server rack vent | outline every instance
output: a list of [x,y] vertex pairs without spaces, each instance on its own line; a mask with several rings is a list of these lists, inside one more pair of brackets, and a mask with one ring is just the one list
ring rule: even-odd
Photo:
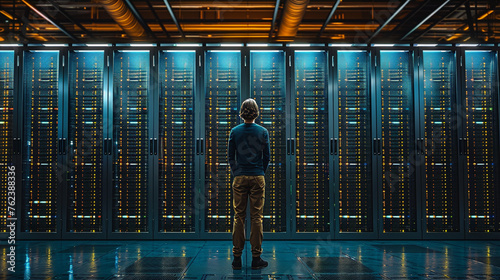
[[286,112],[285,108],[286,104],[284,51],[272,51],[268,52],[260,51],[251,51],[250,58],[250,68],[251,96],[255,98],[260,108],[260,115],[256,122],[268,129],[270,138],[271,158],[270,164],[265,177],[266,183],[266,187],[263,223],[264,232],[286,232],[286,225],[287,209],[286,198],[286,120]]
[[102,232],[103,228],[102,218],[103,206],[102,200],[103,196],[103,90],[104,51],[94,52],[74,52],[70,53],[69,88],[69,127],[68,134],[71,162],[69,166],[69,175],[67,197],[67,217],[66,232]]
[[203,144],[205,152],[205,214],[205,232],[230,232],[232,228],[232,217],[233,213],[232,204],[231,172],[227,158],[227,146],[231,129],[239,123],[239,102],[241,79],[241,55],[239,51],[206,51],[205,86],[205,143]]
[[338,149],[339,185],[339,208],[340,232],[373,232],[373,206],[371,150],[371,117],[368,75],[368,66],[369,62],[367,52],[338,51],[338,106],[339,110],[338,129],[339,145]]
[[58,175],[58,146],[59,78],[59,51],[46,52],[36,51],[25,52],[24,67],[24,79],[25,101],[23,139],[24,143],[23,164],[23,193],[22,214],[23,218],[21,230],[25,232],[57,232],[57,208],[58,186],[60,182]]
[[329,158],[328,143],[328,117],[327,94],[327,65],[326,52],[322,51],[317,52],[295,51],[295,69],[294,73],[295,85],[295,138],[291,142],[291,149],[295,150],[296,176],[296,232],[328,232],[330,228]]
[[174,52],[170,51],[161,53],[160,62],[160,139],[161,143],[159,161],[159,219],[159,232],[195,232],[195,206],[194,195],[195,177],[194,158],[195,154],[194,131],[195,127],[194,118],[195,66],[195,52]]
[[382,198],[383,232],[412,232],[417,231],[415,176],[410,156],[414,150],[414,130],[413,109],[413,99],[410,66],[411,54],[407,51],[381,51],[380,58],[381,113],[382,159]]
[[113,173],[112,210],[112,232],[148,232],[147,218],[148,176],[148,159],[149,155],[148,130],[148,95],[150,71],[149,60],[149,51],[139,52],[116,52],[114,59],[113,121]]

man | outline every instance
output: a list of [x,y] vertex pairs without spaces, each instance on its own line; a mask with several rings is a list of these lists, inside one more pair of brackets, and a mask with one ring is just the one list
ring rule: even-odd
[[261,259],[263,234],[262,220],[265,192],[265,182],[264,175],[267,169],[270,159],[270,154],[269,135],[267,129],[255,123],[255,119],[259,116],[259,109],[255,99],[247,99],[242,103],[240,111],[240,116],[245,122],[233,128],[230,133],[228,148],[228,159],[234,177],[233,186],[233,203],[235,214],[233,229],[233,253],[234,259],[232,265],[233,269],[241,269],[242,265],[241,258],[242,253],[245,243],[245,223],[247,203],[248,199],[250,200],[251,228],[250,241],[252,253],[252,269],[260,269],[268,266],[268,262]]

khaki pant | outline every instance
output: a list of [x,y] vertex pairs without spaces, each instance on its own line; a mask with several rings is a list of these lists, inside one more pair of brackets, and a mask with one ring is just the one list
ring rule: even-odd
[[245,243],[245,225],[247,202],[249,198],[250,201],[251,228],[250,239],[251,248],[253,258],[261,255],[262,251],[263,229],[262,223],[265,194],[265,181],[264,176],[250,176],[242,175],[235,177],[232,185],[233,191],[233,203],[235,214],[233,229],[233,255],[236,257],[241,256]]

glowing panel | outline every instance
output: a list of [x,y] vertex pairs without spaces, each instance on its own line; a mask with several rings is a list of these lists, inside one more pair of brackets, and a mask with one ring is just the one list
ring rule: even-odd
[[425,172],[426,232],[455,232],[460,230],[458,174],[458,157],[456,144],[456,123],[452,109],[456,106],[454,97],[455,91],[455,80],[454,53],[450,51],[423,51],[423,80],[425,135]]
[[469,232],[500,232],[500,189],[498,159],[499,150],[498,143],[498,131],[499,127],[498,112],[498,91],[496,87],[498,75],[495,63],[497,58],[494,51],[465,51],[465,120],[466,138],[468,143],[467,162],[467,188],[469,216]]
[[369,61],[367,52],[359,52],[339,51],[337,67],[338,75],[338,105],[339,115],[338,124],[339,148],[338,152],[339,180],[339,208],[340,232],[373,232],[373,206],[371,150],[371,117],[369,88],[368,69]]
[[284,51],[265,52],[261,51],[251,51],[250,56],[250,69],[251,97],[255,98],[260,108],[260,115],[256,122],[267,128],[269,132],[271,151],[271,161],[265,176],[266,182],[266,188],[263,223],[264,231],[269,232],[286,232],[286,215],[287,211],[286,198],[286,124],[285,98],[286,96],[285,85],[285,76]]
[[13,135],[14,79],[14,60],[15,58],[14,51],[0,51],[0,171],[4,178],[0,183],[0,195],[3,199],[0,202],[0,232],[7,232],[7,219],[9,215],[8,210],[8,186],[9,188],[7,177],[9,171],[8,167],[13,165],[13,144],[12,139]]
[[205,232],[231,232],[232,228],[232,178],[229,165],[227,161],[227,148],[230,130],[239,123],[239,104],[241,68],[241,55],[239,51],[226,51],[222,52],[206,51],[205,80],[205,141],[204,145],[205,153],[205,205],[206,209],[205,226]]
[[296,192],[295,196],[296,202],[296,232],[326,232],[330,231],[329,182],[328,114],[327,99],[327,65],[326,52],[302,52],[296,51],[294,76],[295,84],[295,138],[292,144],[294,150],[296,166]]
[[58,188],[61,178],[58,178],[58,109],[59,81],[59,51],[44,52],[31,51],[25,53],[23,73],[25,94],[24,115],[23,182],[23,195],[22,212],[23,216],[22,231],[27,232],[55,232],[57,228],[57,206]]
[[70,53],[69,88],[69,134],[68,138],[71,161],[69,165],[69,178],[67,196],[67,221],[66,232],[102,232],[102,221],[103,171],[103,85],[104,51],[95,52],[74,52]]
[[381,106],[382,152],[382,186],[383,232],[413,232],[417,230],[416,204],[416,186],[413,162],[410,156],[414,150],[414,138],[413,99],[410,66],[411,54],[406,51],[380,51],[380,66]]
[[195,69],[196,59],[195,52],[161,52],[160,61],[160,138],[162,142],[159,160],[159,218],[159,232],[195,232],[195,214],[194,187],[195,183],[194,154],[195,150],[194,135],[194,115]]
[[148,104],[149,96],[148,91],[150,74],[149,57],[149,52],[116,52],[114,58],[114,64],[113,117],[113,178],[112,205],[112,232],[148,232],[147,220],[148,168],[149,145],[148,140]]

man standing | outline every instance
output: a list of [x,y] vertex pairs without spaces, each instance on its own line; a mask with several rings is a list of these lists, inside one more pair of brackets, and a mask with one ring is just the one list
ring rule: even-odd
[[267,169],[270,159],[270,152],[269,135],[267,129],[255,123],[255,119],[259,116],[259,109],[255,100],[250,98],[244,101],[241,106],[240,112],[240,116],[245,122],[233,128],[230,133],[228,148],[228,160],[234,177],[233,186],[233,204],[235,212],[233,231],[233,253],[234,259],[232,265],[233,269],[242,269],[241,257],[245,242],[245,225],[247,202],[250,199],[251,230],[250,237],[250,241],[252,253],[252,269],[260,269],[268,266],[268,262],[261,259],[263,234],[262,218],[265,195],[265,182],[264,175]]

